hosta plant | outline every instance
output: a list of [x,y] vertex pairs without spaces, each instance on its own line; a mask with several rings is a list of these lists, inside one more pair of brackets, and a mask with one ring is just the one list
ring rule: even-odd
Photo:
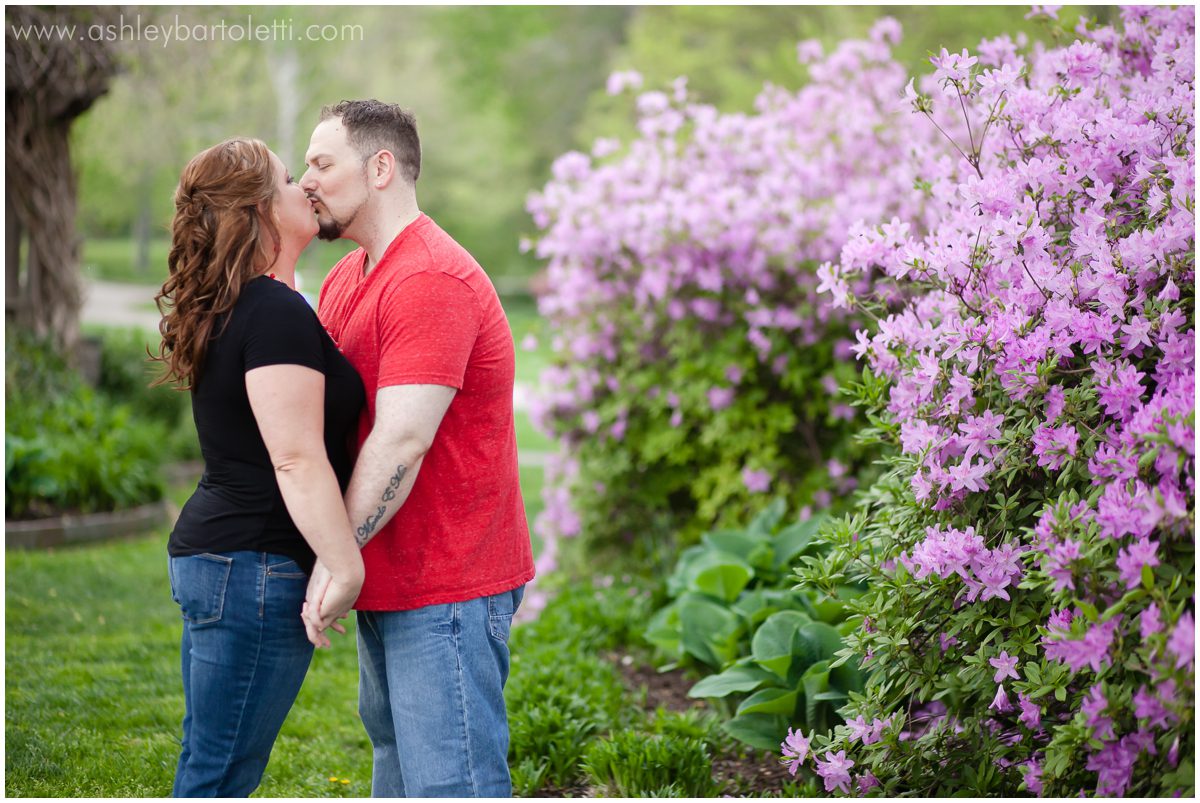
[[844,601],[861,593],[860,589],[845,585],[834,599],[819,599],[817,594],[792,590],[787,579],[789,565],[812,549],[812,541],[824,515],[783,526],[784,503],[777,499],[744,530],[719,530],[706,533],[699,544],[684,551],[666,585],[673,601],[651,619],[644,637],[675,665],[686,663],[719,673],[701,679],[689,692],[689,696],[725,701],[724,707],[731,718],[723,725],[727,733],[752,746],[770,750],[797,718],[811,727],[828,727],[839,720],[835,712],[850,691],[863,688],[858,669],[848,665],[833,670],[829,664],[844,644],[837,626],[845,619]]

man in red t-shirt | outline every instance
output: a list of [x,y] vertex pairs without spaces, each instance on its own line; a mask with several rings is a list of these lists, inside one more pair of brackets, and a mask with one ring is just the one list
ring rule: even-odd
[[[360,667],[360,712],[374,749],[373,796],[509,796],[508,734],[503,691],[509,668],[508,631],[525,585],[535,574],[519,480],[513,412],[514,350],[511,331],[491,281],[474,259],[417,207],[415,184],[420,172],[420,147],[413,117],[395,105],[372,101],[348,101],[324,109],[311,139],[301,186],[311,199],[323,239],[347,238],[361,245],[333,268],[321,290],[319,316],[340,349],[362,377],[369,401],[359,428],[359,456],[344,500],[362,551],[367,577],[357,602]],[[323,604],[326,571],[319,563],[313,574],[304,616],[313,641],[328,646],[324,630],[346,613]]]

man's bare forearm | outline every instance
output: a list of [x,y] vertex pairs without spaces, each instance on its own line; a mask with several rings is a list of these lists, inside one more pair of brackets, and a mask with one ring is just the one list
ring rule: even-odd
[[345,497],[347,513],[360,548],[385,527],[408,498],[418,475],[424,456],[431,447],[441,421],[456,392],[454,388],[436,385],[403,385],[381,388],[376,395],[376,414],[372,430],[362,446]]
[[417,450],[388,443],[373,433],[363,445],[345,496],[347,512],[354,530],[355,540],[361,548],[385,526],[399,510],[407,499],[415,482],[423,457]]

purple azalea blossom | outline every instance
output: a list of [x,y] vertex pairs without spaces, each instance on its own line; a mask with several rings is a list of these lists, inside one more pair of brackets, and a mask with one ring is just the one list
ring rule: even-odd
[[[717,377],[731,361],[744,368],[736,389],[747,398],[765,381],[800,388],[783,402],[799,411],[811,398],[821,426],[841,428],[855,410],[829,397],[829,364],[808,364],[817,344],[833,342],[837,359],[857,359],[883,388],[879,411],[909,466],[898,472],[901,502],[926,531],[895,533],[904,542],[879,554],[885,573],[904,566],[936,603],[1004,609],[1047,591],[1058,605],[1073,595],[1089,612],[1058,610],[1044,626],[1043,655],[1070,668],[1085,686],[1104,672],[1114,703],[1093,692],[1075,712],[1047,698],[1045,711],[1018,693],[1022,742],[1014,755],[1031,793],[1043,793],[1040,749],[1074,714],[1089,720],[1105,746],[1084,752],[1099,794],[1128,794],[1135,763],[1194,684],[1194,617],[1156,576],[1155,597],[1129,595],[1123,618],[1073,620],[1110,607],[1150,569],[1175,564],[1193,535],[1195,331],[1183,300],[1194,297],[1194,10],[1146,6],[1122,10],[1111,25],[1082,20],[1061,47],[1001,36],[958,54],[942,51],[926,75],[911,79],[889,52],[900,31],[881,24],[863,41],[798,47],[810,79],[797,91],[768,86],[749,111],[728,115],[689,97],[682,83],[636,100],[641,137],[556,161],[551,182],[528,203],[551,288],[539,301],[562,359],[536,416],[546,431],[568,432],[578,443],[584,413],[607,401],[601,377],[618,376],[624,394],[635,395],[644,371],[665,388],[678,379],[662,356],[661,332],[682,326],[688,335],[734,331],[734,353],[713,352]],[[547,479],[545,526],[580,531],[570,499],[586,452],[567,442],[572,469]],[[1041,513],[1009,512],[1006,526],[991,518],[993,496],[1042,475],[1047,503]],[[959,91],[973,127],[1003,97],[1002,115],[990,123],[978,170],[956,155],[941,131],[960,144],[979,141],[960,115]],[[744,397],[731,394],[687,407],[688,436],[700,441],[723,408]],[[629,433],[686,421],[677,405],[628,413]],[[1132,699],[1115,686],[1131,684],[1127,660],[1148,660],[1152,676]],[[933,722],[909,723],[905,738],[959,726],[944,706]],[[979,650],[961,621],[946,625],[971,644],[946,658]],[[826,761],[827,790],[850,791]],[[1013,740],[997,717],[986,717],[1004,744]],[[1117,737],[1135,714],[1144,731]],[[984,523],[962,515],[982,503]],[[1038,7],[1033,14],[1055,18],[1058,7]],[[611,89],[641,88],[620,77]],[[831,484],[818,506],[843,490]],[[992,664],[1001,685],[1013,676]],[[938,633],[943,653],[954,640]]]
[[1018,693],[1018,704],[1021,712],[1019,716],[1019,720],[1032,730],[1038,728],[1040,724],[1041,712],[1040,706],[1033,702],[1022,693]]
[[816,772],[824,781],[824,787],[827,792],[838,789],[844,793],[849,792],[851,781],[849,769],[856,765],[854,761],[847,759],[845,751],[841,750],[836,753],[829,752],[825,753],[825,761],[816,760]]
[[1024,770],[1024,781],[1027,788],[1034,794],[1040,796],[1042,795],[1043,787],[1041,779],[1041,773],[1042,769],[1038,761],[1033,758],[1031,758],[1023,764]]
[[1176,656],[1175,668],[1193,667],[1195,654],[1194,635],[1194,617],[1190,611],[1184,613],[1179,619],[1173,629],[1167,644],[1167,649]]
[[1003,651],[996,657],[989,659],[989,664],[997,670],[994,675],[994,682],[1001,683],[1004,679],[1010,677],[1019,681],[1020,677],[1016,670],[1019,659],[1018,657],[1010,657],[1006,651]]
[[768,491],[771,481],[771,476],[769,472],[760,470],[752,470],[747,467],[743,469],[741,474],[743,482],[748,490],[752,493],[764,493]]
[[1012,706],[1005,691],[1002,683],[997,688],[996,694],[992,702],[989,706],[989,709],[994,709],[1002,713],[1012,710]]
[[1033,454],[1037,459],[1038,465],[1051,470],[1059,470],[1069,457],[1073,457],[1076,453],[1079,434],[1072,425],[1057,427],[1041,426],[1035,431],[1033,437]]
[[1127,589],[1133,589],[1141,583],[1143,566],[1159,566],[1159,561],[1156,555],[1158,544],[1155,540],[1146,539],[1132,544],[1123,548],[1117,558],[1116,563],[1121,578],[1125,583]]
[[1047,658],[1064,662],[1075,672],[1088,665],[1095,672],[1100,672],[1110,661],[1109,649],[1121,617],[1117,616],[1108,622],[1095,624],[1088,629],[1083,639],[1078,640],[1050,635],[1043,638],[1043,644]]
[[1162,632],[1163,627],[1158,608],[1156,603],[1152,603],[1140,614],[1140,634],[1143,642],[1151,636]]
[[880,782],[876,776],[868,769],[857,778],[857,788],[860,795],[864,795],[871,789],[880,786]]
[[722,410],[730,406],[733,402],[735,395],[734,388],[716,387],[708,390],[707,397],[710,407],[714,412]]
[[1149,720],[1147,724],[1149,728],[1166,728],[1173,717],[1159,699],[1150,690],[1146,685],[1142,685],[1133,698],[1135,718]]
[[1112,738],[1113,726],[1112,720],[1103,715],[1109,706],[1101,684],[1095,684],[1090,689],[1080,709],[1086,718],[1087,724],[1092,730],[1096,738],[1103,739]]
[[794,731],[789,727],[787,736],[781,744],[781,750],[785,758],[791,760],[787,763],[789,771],[794,777],[798,768],[806,759],[809,753],[812,735],[806,738],[801,730]]

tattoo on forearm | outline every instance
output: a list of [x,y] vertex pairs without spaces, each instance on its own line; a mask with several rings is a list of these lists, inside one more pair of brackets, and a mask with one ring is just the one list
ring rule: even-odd
[[387,510],[386,503],[395,499],[397,491],[407,471],[405,465],[399,465],[395,474],[390,478],[388,486],[383,492],[382,500],[385,504],[379,505],[375,513],[367,517],[366,521],[356,530],[356,542],[361,549],[375,533]]

